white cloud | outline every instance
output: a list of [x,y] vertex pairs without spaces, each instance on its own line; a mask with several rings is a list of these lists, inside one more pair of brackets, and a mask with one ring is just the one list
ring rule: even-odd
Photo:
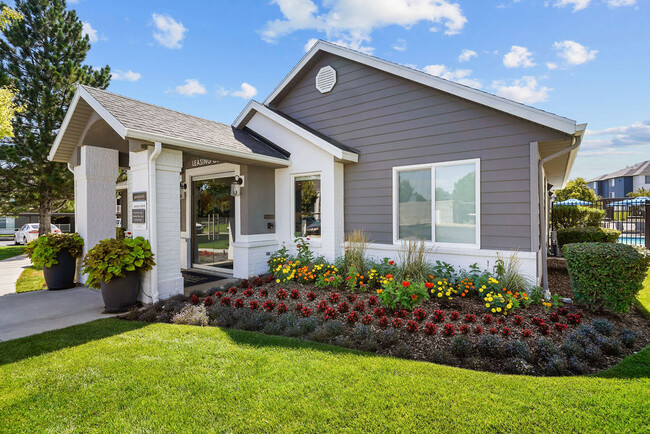
[[141,74],[129,70],[125,72],[121,70],[115,70],[115,71],[111,73],[111,78],[114,80],[121,80],[125,81],[134,82],[138,81],[141,77]]
[[184,85],[180,85],[175,88],[176,92],[182,95],[190,96],[197,95],[202,95],[207,93],[206,89],[198,80],[194,79],[186,79]]
[[555,42],[554,47],[558,52],[559,57],[563,58],[568,64],[575,65],[582,64],[594,59],[599,51],[595,50],[590,50],[586,47],[574,41],[566,40],[561,42]]
[[89,38],[89,42],[93,43],[97,42],[99,39],[98,35],[97,30],[93,28],[89,22],[83,22],[82,25],[82,35],[85,36],[87,35]]
[[316,38],[312,38],[308,40],[304,47],[304,51],[307,52],[318,42],[318,39]]
[[244,99],[250,99],[254,97],[257,93],[257,89],[253,86],[245,82],[243,82],[240,87],[240,90],[232,92],[231,95],[237,97]]
[[552,62],[547,62],[546,65],[549,70],[554,70],[558,68],[558,65],[556,63]]
[[477,57],[478,55],[476,51],[471,50],[467,49],[463,49],[461,53],[458,58],[459,63],[460,62],[465,62],[469,61],[473,57]]
[[449,35],[459,33],[467,21],[459,5],[448,0],[325,0],[321,11],[312,0],[273,0],[279,7],[283,17],[268,22],[260,32],[263,40],[274,43],[281,37],[300,30],[314,30],[324,33],[328,39],[334,39],[340,44],[358,50],[371,50],[366,44],[370,42],[372,32],[376,29],[393,25],[409,28],[420,22],[427,22],[431,24],[430,31],[437,31],[436,25],[445,26],[445,33]]
[[497,95],[506,98],[527,104],[533,104],[539,102],[546,101],[548,98],[548,94],[552,89],[547,87],[539,86],[537,79],[532,76],[525,76],[520,79],[515,80],[509,84],[502,81],[495,81],[492,86],[496,91]]
[[607,4],[611,7],[632,6],[636,4],[636,0],[606,0]]
[[587,8],[590,4],[592,0],[556,0],[554,4],[555,7],[560,7],[573,6],[573,12],[579,11]]
[[446,65],[440,64],[436,64],[423,67],[423,71],[429,74],[433,75],[468,86],[476,88],[481,88],[482,84],[479,80],[470,78],[472,70],[468,69],[461,69],[451,70]]
[[508,68],[524,67],[525,68],[535,66],[535,64],[532,57],[532,53],[525,47],[521,46],[513,45],[510,51],[503,58],[503,64]]
[[154,31],[153,36],[162,46],[172,49],[177,49],[182,47],[181,43],[185,36],[185,33],[189,30],[180,22],[178,22],[168,15],[161,15],[153,12],[152,17],[157,31]]
[[405,51],[407,47],[407,41],[403,39],[397,39],[395,43],[392,46],[393,49],[397,51]]
[[[647,147],[650,143],[650,120],[636,122],[631,125],[607,128],[599,130],[587,130],[585,134],[585,138],[583,147],[592,148],[599,148],[606,147],[615,148],[634,145],[643,145]],[[600,137],[600,139],[593,139],[593,137]]]

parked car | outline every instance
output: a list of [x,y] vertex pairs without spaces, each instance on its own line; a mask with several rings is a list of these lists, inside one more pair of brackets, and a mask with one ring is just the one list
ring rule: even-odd
[[[20,228],[15,231],[14,236],[14,242],[16,245],[21,244],[26,244],[38,237],[39,227],[39,223],[30,223],[24,225]],[[52,224],[50,229],[51,233],[61,234],[61,230],[56,226]]]

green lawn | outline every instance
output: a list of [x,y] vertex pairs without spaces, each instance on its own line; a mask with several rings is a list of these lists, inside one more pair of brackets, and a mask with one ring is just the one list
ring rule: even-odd
[[25,251],[25,246],[4,246],[0,247],[0,260],[8,259],[9,258],[23,254]]
[[311,342],[234,330],[129,322],[106,319],[0,344],[0,426],[17,432],[32,431],[182,432],[197,431],[249,432],[270,431],[319,431],[488,432],[625,432],[645,430],[650,412],[650,347],[604,375],[609,378],[584,377],[542,378],[499,375],[361,353]]
[[34,266],[30,266],[23,271],[19,277],[16,283],[16,292],[19,293],[39,290],[46,289],[45,282],[42,269]]
[[644,282],[644,287],[641,291],[637,296],[638,304],[646,313],[650,317],[650,272],[649,272]]

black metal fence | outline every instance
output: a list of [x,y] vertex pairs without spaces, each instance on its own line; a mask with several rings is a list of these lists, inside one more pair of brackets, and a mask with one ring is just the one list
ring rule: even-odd
[[[621,232],[618,242],[624,244],[644,246],[650,250],[650,201],[634,200],[634,198],[608,198],[606,199],[600,199],[592,203],[588,202],[579,205],[583,206],[600,209],[605,211],[604,215],[600,222],[602,228],[614,229]],[[571,205],[560,205],[561,202],[552,203],[551,210],[551,221],[553,230],[557,229],[555,220],[553,217],[553,209],[557,206],[573,206]]]

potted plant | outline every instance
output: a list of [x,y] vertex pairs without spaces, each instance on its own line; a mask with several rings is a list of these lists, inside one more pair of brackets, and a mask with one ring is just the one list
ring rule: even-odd
[[101,241],[90,250],[83,259],[83,268],[82,272],[88,276],[86,284],[101,291],[107,313],[112,313],[125,311],[136,304],[140,286],[140,271],[149,271],[155,265],[154,258],[149,242],[142,237],[120,239],[106,239]]
[[76,260],[81,256],[84,243],[82,238],[77,234],[49,234],[43,235],[30,242],[27,246],[26,251],[33,265],[43,269],[44,279],[49,290],[56,290],[70,288],[76,286],[74,281],[76,268]]

